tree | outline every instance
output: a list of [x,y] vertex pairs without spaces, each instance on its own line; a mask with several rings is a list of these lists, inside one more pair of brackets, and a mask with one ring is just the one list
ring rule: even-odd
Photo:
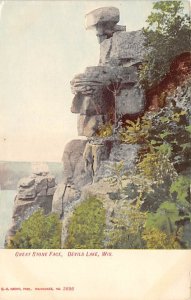
[[148,53],[145,58],[145,62],[142,66],[140,73],[140,79],[143,85],[147,88],[152,86],[156,84],[165,77],[169,70],[170,65],[174,58],[180,54],[186,52],[190,52],[191,46],[191,26],[190,28],[191,21],[190,17],[183,12],[183,6],[181,1],[159,1],[153,4],[153,10],[147,19],[148,26],[145,28],[143,30],[145,37],[145,43],[148,48]]
[[56,249],[61,248],[61,222],[56,214],[52,214],[45,216],[42,210],[38,210],[26,220],[22,224],[21,229],[17,231],[10,244],[7,248],[16,249]]

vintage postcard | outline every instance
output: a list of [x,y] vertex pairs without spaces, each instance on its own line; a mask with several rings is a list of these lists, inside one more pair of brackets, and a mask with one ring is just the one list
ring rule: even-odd
[[191,37],[190,4],[188,0],[175,1],[143,0],[90,0],[0,0],[0,105],[1,109],[0,128],[0,300],[33,300],[37,299],[96,300],[191,300],[191,60]]

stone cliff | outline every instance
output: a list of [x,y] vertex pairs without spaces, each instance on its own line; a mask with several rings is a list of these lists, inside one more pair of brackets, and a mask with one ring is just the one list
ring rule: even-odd
[[[66,147],[63,154],[64,176],[63,182],[55,193],[53,201],[53,211],[58,212],[70,203],[78,199],[81,193],[83,186],[89,185],[112,174],[110,167],[115,163],[124,161],[125,170],[132,173],[140,146],[139,145],[121,144],[115,133],[120,126],[128,119],[134,119],[144,114],[146,103],[145,93],[139,83],[138,74],[138,70],[146,51],[144,47],[144,38],[141,30],[130,32],[126,32],[125,26],[117,25],[120,18],[118,9],[113,7],[106,7],[95,10],[86,15],[86,29],[95,29],[100,45],[100,60],[98,66],[87,67],[84,73],[76,75],[71,82],[71,86],[74,96],[71,108],[72,113],[78,114],[78,118],[77,127],[79,136],[86,136],[88,140],[72,140]],[[111,125],[113,133],[112,137],[106,138],[100,138],[98,134],[99,130],[102,126],[107,126],[108,122]]]
[[[57,189],[54,195],[52,209],[64,218],[64,229],[67,225],[67,220],[75,205],[84,199],[89,195],[96,195],[109,201],[111,206],[111,201],[118,192],[118,187],[112,188],[105,180],[112,177],[114,168],[123,161],[123,171],[121,175],[125,174],[132,175],[133,178],[140,153],[145,150],[144,145],[141,141],[130,143],[122,143],[118,133],[125,125],[128,120],[132,120],[136,122],[138,118],[148,115],[148,119],[154,120],[150,112],[167,107],[166,112],[172,106],[168,89],[165,90],[168,103],[159,104],[161,98],[162,90],[156,101],[157,87],[152,91],[144,91],[139,82],[139,69],[143,61],[146,50],[144,44],[144,37],[142,31],[126,32],[125,26],[117,25],[120,18],[118,9],[111,7],[94,10],[86,15],[86,29],[95,29],[100,47],[100,60],[98,66],[87,67],[83,73],[75,76],[71,82],[71,88],[74,96],[71,108],[72,113],[78,114],[78,135],[87,137],[86,140],[79,139],[71,141],[66,147],[63,154],[64,176],[63,182]],[[111,132],[109,136],[101,136],[100,130],[108,126]],[[164,108],[155,119],[159,118],[161,113],[165,115]],[[184,96],[189,97],[190,90],[187,90]],[[176,85],[173,91],[177,97]],[[179,92],[185,89],[180,87]],[[128,192],[132,194],[131,187]],[[183,107],[188,111],[189,107]],[[158,126],[156,121],[155,128]]]
[[[14,222],[8,236],[12,236],[20,226],[21,222],[41,206],[45,213],[56,212],[63,221],[63,228],[62,243],[64,244],[67,234],[67,226],[75,206],[90,196],[96,196],[103,200],[103,204],[107,213],[106,225],[110,227],[110,218],[114,211],[115,201],[119,200],[117,205],[122,206],[125,199],[133,203],[141,196],[143,200],[143,209],[148,207],[156,210],[162,200],[170,196],[166,192],[166,187],[170,188],[169,177],[176,178],[178,173],[187,175],[190,171],[190,158],[188,140],[188,132],[184,129],[189,125],[190,107],[190,72],[191,58],[190,53],[184,53],[174,60],[169,72],[161,83],[145,92],[139,81],[139,70],[144,60],[144,56],[147,50],[144,45],[144,36],[142,30],[127,32],[125,26],[118,25],[120,17],[118,8],[107,7],[94,10],[86,15],[86,28],[95,30],[100,46],[100,60],[97,66],[87,67],[83,73],[75,76],[71,81],[71,89],[74,95],[70,111],[78,115],[77,127],[79,136],[83,137],[69,142],[66,146],[63,155],[64,176],[63,182],[56,187],[54,178],[47,174],[36,174],[19,182],[13,217]],[[173,164],[161,152],[159,157],[157,152],[150,152],[151,163],[147,160],[148,146],[152,151],[155,146],[159,148],[161,145],[172,154]],[[145,175],[140,158],[147,164],[151,164],[153,179],[149,178],[150,173]],[[160,183],[160,175],[164,176]]]

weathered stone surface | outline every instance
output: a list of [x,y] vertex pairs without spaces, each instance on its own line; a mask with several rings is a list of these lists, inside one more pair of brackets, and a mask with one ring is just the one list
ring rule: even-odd
[[85,16],[86,29],[88,29],[97,25],[100,24],[108,22],[113,23],[115,24],[119,22],[119,9],[114,7],[102,7],[92,11]]
[[126,26],[116,25],[118,23],[119,19],[119,12],[118,8],[112,7],[102,7],[92,11],[86,15],[86,29],[90,29],[95,28],[99,44],[100,43],[106,39],[110,38],[113,34],[114,32],[121,31],[126,31]]
[[95,144],[87,143],[83,154],[83,157],[85,161],[86,170],[93,174],[91,175],[94,176],[99,168],[101,163],[109,158],[109,156],[111,149],[111,144],[108,142],[106,142],[102,144]]
[[35,180],[35,184],[37,193],[41,192],[42,190],[46,190],[48,186],[47,179],[47,177],[41,176],[37,176]]
[[76,94],[78,92],[84,95],[93,95],[95,91],[103,87],[103,83],[107,81],[108,77],[107,73],[107,69],[103,66],[95,66],[91,67],[87,67],[84,72],[85,73],[81,73],[75,76],[71,82],[72,92]]
[[108,64],[112,64],[119,65],[128,66],[139,63],[143,61],[146,50],[144,44],[144,38],[143,34],[141,30],[137,31],[127,32],[118,32],[114,33],[112,37],[109,39],[104,40],[101,44],[100,49],[100,63],[101,65]]
[[114,143],[114,144],[111,150],[109,158],[112,161],[117,162],[124,161],[124,164],[126,161],[130,169],[134,164],[135,162],[136,157],[137,159],[138,151],[140,150],[140,146],[137,144],[122,144]]
[[69,207],[71,203],[76,201],[80,196],[81,192],[73,187],[75,186],[69,186],[63,183],[62,183],[57,186],[53,199],[52,206],[52,212],[57,213],[62,217],[64,217],[64,212],[66,212],[68,205]]
[[53,196],[55,192],[56,188],[57,187],[52,187],[47,189],[47,194],[48,196],[51,195]]
[[57,187],[53,197],[52,208],[52,212],[54,213],[58,213],[60,216],[62,212],[62,204],[63,198],[66,188],[66,184],[64,183],[60,183]]
[[35,203],[36,207],[41,208],[42,208],[45,214],[49,214],[52,210],[52,204],[53,196],[51,195],[42,196],[38,195],[35,199]]
[[19,187],[18,191],[18,195],[19,199],[27,199],[31,200],[30,199],[35,197],[36,195],[36,191],[34,186],[32,186],[28,188],[23,188]]
[[129,85],[129,88],[127,85],[126,88],[120,90],[120,92],[116,97],[116,111],[118,115],[132,115],[139,114],[143,113],[146,105],[145,93],[144,93],[142,88],[138,85]]
[[55,186],[56,185],[55,178],[54,176],[50,175],[47,177],[48,188],[51,188]]
[[15,199],[14,206],[13,215],[13,219],[15,219],[15,218],[23,216],[26,210],[30,207],[32,206],[30,205],[34,203],[34,198],[28,201],[19,200],[21,199],[19,197],[18,199],[18,195]]
[[46,196],[47,194],[47,188],[43,188],[40,190],[39,188],[39,191],[37,193],[38,196]]
[[74,98],[73,103],[71,108],[71,112],[83,114],[91,116],[93,115],[106,114],[107,110],[107,103],[103,98],[103,93],[101,89],[99,92],[95,93],[95,95],[93,96],[88,95],[82,96],[79,92]]
[[95,135],[99,128],[105,123],[106,119],[104,115],[93,115],[95,116],[80,115],[78,118],[78,128],[77,126],[78,131],[78,135],[81,136],[91,137]]
[[[125,67],[115,66],[98,67],[88,67],[83,74],[77,75],[71,82],[73,90],[75,94],[72,105],[71,110],[74,113],[80,113],[78,120],[78,134],[82,136],[84,135],[90,137],[94,135],[99,127],[103,125],[106,122],[111,120],[115,109],[115,100],[114,93],[117,97],[116,105],[116,110],[118,114],[136,114],[141,112],[144,110],[145,102],[144,103],[145,98],[142,90],[138,85],[138,72],[136,66]],[[81,87],[85,89],[87,84],[90,85],[94,85],[94,91],[89,94],[82,92]]]
[[18,183],[18,187],[23,187],[23,188],[27,187],[27,188],[32,186],[34,184],[35,180],[35,179],[30,177],[26,177],[21,179],[20,179]]
[[115,175],[115,164],[123,162],[122,174],[131,173],[135,171],[136,162],[138,157],[138,153],[140,149],[140,145],[136,144],[122,144],[115,142],[114,142],[111,148],[111,151],[108,159],[101,162],[100,167],[99,167],[95,174],[94,178],[94,182],[96,182],[103,178],[111,177]]
[[110,82],[115,82],[121,79],[124,83],[129,82],[135,82],[139,79],[138,78],[137,68],[132,66],[126,66],[128,67],[122,66],[107,65],[100,66],[88,67],[87,67],[84,72],[75,76],[71,82],[71,84],[72,92],[76,94],[79,93],[83,95],[93,95],[98,91],[104,87],[109,85],[112,83]]
[[82,140],[73,140],[67,144],[65,148],[63,156],[64,174],[63,182],[72,185],[74,184],[75,186],[79,187],[89,183],[93,181],[92,180],[91,174],[85,171],[85,162],[83,158],[84,149],[87,142],[88,141]]

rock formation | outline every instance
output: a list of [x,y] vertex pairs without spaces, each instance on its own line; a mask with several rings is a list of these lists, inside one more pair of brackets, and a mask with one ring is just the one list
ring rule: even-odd
[[56,188],[55,177],[51,175],[47,172],[42,172],[38,171],[29,177],[21,178],[18,184],[17,194],[15,198],[12,219],[13,221],[11,227],[8,232],[6,238],[5,244],[9,243],[11,237],[15,235],[16,231],[21,227],[21,223],[41,207],[46,215],[52,211],[52,202],[54,193]]
[[119,20],[119,11],[115,8],[112,7],[108,8],[100,8],[86,15],[86,29],[96,28],[98,39],[100,43],[100,61],[98,66],[87,67],[84,73],[76,75],[71,82],[72,87],[72,91],[75,95],[73,101],[71,111],[74,113],[79,114],[78,119],[78,135],[88,137],[95,136],[99,127],[110,121],[115,125],[119,119],[122,119],[143,114],[146,106],[145,96],[144,92],[140,86],[138,80],[138,69],[143,60],[145,52],[143,35],[142,31],[126,32],[124,26],[120,27],[116,27]]
[[[64,173],[63,182],[55,188],[55,179],[47,173],[37,173],[30,177],[22,179],[19,183],[13,216],[13,224],[8,234],[9,239],[20,226],[22,221],[27,218],[40,207],[44,209],[44,213],[56,212],[63,221],[63,231],[62,242],[66,238],[67,232],[66,227],[71,213],[76,205],[91,195],[102,198],[107,212],[107,223],[112,213],[115,200],[127,200],[135,201],[140,194],[140,186],[144,189],[141,191],[143,198],[148,191],[147,199],[151,206],[158,195],[162,195],[163,201],[166,196],[165,186],[169,183],[164,182],[162,187],[142,177],[141,172],[137,175],[136,171],[138,159],[145,149],[142,141],[124,142],[119,138],[119,130],[123,128],[127,121],[140,121],[140,117],[146,116],[152,124],[151,132],[155,138],[165,129],[166,121],[158,122],[162,116],[165,120],[171,116],[171,132],[166,135],[169,141],[174,141],[174,136],[180,134],[179,141],[175,141],[174,146],[176,150],[174,156],[176,171],[185,169],[188,159],[181,147],[177,148],[178,142],[185,143],[187,138],[185,127],[188,123],[186,115],[190,115],[190,106],[188,100],[190,96],[190,88],[187,84],[178,88],[174,82],[174,93],[169,94],[164,83],[159,84],[160,89],[152,89],[146,93],[140,85],[138,73],[146,52],[144,45],[144,37],[142,31],[126,32],[125,26],[119,25],[119,9],[112,7],[107,7],[94,10],[86,15],[86,29],[95,29],[100,47],[100,60],[97,66],[87,67],[83,73],[75,76],[71,82],[71,89],[74,95],[71,108],[72,113],[78,114],[78,135],[87,138],[72,140],[66,145],[63,156]],[[126,181],[126,195],[119,194],[119,178],[124,176]],[[100,136],[100,130],[108,126],[112,134]],[[116,184],[112,186],[108,183],[111,178],[116,179]],[[172,77],[170,72],[167,76],[169,84]],[[160,101],[165,92],[165,100],[161,105]],[[173,118],[177,116],[180,120],[175,122]],[[170,165],[170,171],[175,167]],[[179,113],[184,109],[183,114]],[[190,62],[190,55],[188,61]]]
[[[122,174],[134,174],[136,167],[136,163],[143,146],[141,143],[121,143],[116,132],[128,120],[136,120],[137,118],[147,114],[147,110],[152,106],[152,101],[145,96],[145,92],[139,83],[138,72],[143,61],[146,50],[144,46],[144,38],[142,30],[127,32],[125,26],[117,25],[120,18],[118,9],[113,7],[107,7],[94,10],[86,15],[86,29],[95,29],[100,47],[100,58],[98,66],[87,67],[83,73],[75,76],[71,82],[71,88],[74,96],[71,108],[72,113],[78,114],[78,135],[87,137],[87,140],[82,139],[74,140],[67,144],[63,154],[64,176],[63,182],[57,189],[53,198],[53,212],[60,213],[61,216],[67,217],[68,212],[71,212],[76,203],[83,200],[87,195],[91,194],[96,195],[96,191],[102,194],[103,198],[112,199],[113,195],[117,192],[117,188],[111,191],[111,186],[103,180],[114,175],[116,165],[123,162]],[[111,126],[112,134],[108,137],[100,137],[99,130],[107,125]],[[149,103],[145,100],[149,99]]]
[[[70,207],[72,202],[77,201],[81,194],[83,186],[89,185],[112,175],[112,168],[114,164],[124,161],[124,172],[134,172],[135,164],[140,149],[140,145],[134,144],[121,144],[115,133],[116,128],[120,127],[127,119],[131,119],[143,115],[146,107],[146,100],[144,90],[140,87],[138,77],[138,69],[143,60],[145,52],[143,35],[141,31],[126,32],[125,26],[117,25],[120,18],[118,9],[113,7],[106,7],[92,11],[86,15],[86,29],[95,29],[100,45],[100,60],[98,66],[87,67],[84,73],[76,75],[71,82],[71,88],[74,96],[71,108],[72,113],[78,114],[78,135],[87,137],[87,140],[74,140],[67,144],[63,154],[64,176],[63,182],[58,188],[54,196],[53,203],[53,211],[62,213]],[[109,138],[100,138],[98,134],[99,129],[109,123],[112,127],[113,135]]]

